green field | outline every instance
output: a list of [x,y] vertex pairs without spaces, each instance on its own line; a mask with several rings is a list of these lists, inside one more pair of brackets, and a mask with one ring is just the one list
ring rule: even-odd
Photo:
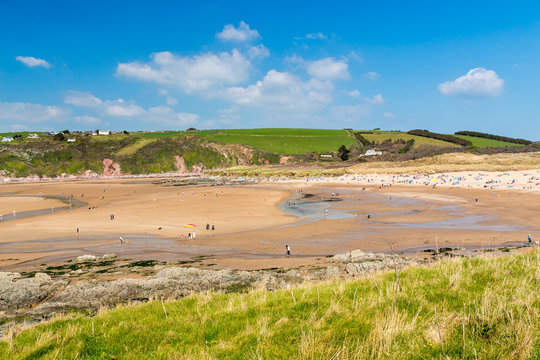
[[0,359],[300,359],[540,359],[540,248],[523,254],[494,257],[455,258],[443,260],[430,267],[413,267],[399,273],[399,287],[394,271],[355,280],[338,280],[271,292],[263,290],[227,294],[209,293],[171,302],[156,301],[138,306],[126,306],[91,317],[80,315],[73,315],[31,328],[6,341],[0,342]]
[[466,140],[467,140],[471,141],[473,146],[480,148],[493,147],[516,146],[522,146],[524,145],[500,141],[491,139],[476,137],[461,135],[452,135]]
[[309,152],[335,152],[341,144],[348,146],[355,143],[355,140],[344,130],[306,129],[240,129],[236,130],[214,130],[193,132],[193,134],[212,141],[216,141],[228,144],[242,144],[254,148],[275,153],[286,154],[301,154]]
[[418,136],[408,134],[405,132],[375,132],[372,134],[360,134],[365,138],[370,141],[374,141],[379,144],[388,139],[393,140],[391,141],[402,140],[407,141],[411,139],[415,139],[414,148],[423,145],[429,145],[445,147],[459,147],[459,145],[445,141]]

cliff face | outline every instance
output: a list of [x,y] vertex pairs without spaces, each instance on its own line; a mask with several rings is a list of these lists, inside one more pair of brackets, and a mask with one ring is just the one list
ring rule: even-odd
[[185,173],[193,172],[200,173],[206,169],[221,168],[239,165],[277,163],[280,156],[238,145],[230,145],[212,142],[193,136],[169,137],[142,140],[136,137],[110,138],[95,139],[82,136],[73,143],[62,142],[49,138],[41,138],[16,144],[0,144],[0,177],[6,178],[25,177],[94,176],[98,175],[117,176],[128,174]]

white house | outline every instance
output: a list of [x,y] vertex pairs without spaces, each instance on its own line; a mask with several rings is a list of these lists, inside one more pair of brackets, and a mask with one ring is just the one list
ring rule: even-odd
[[101,130],[97,130],[97,135],[110,135],[110,132],[107,130],[103,130],[99,129]]
[[8,136],[2,138],[2,142],[9,142],[13,141],[13,138]]
[[68,137],[67,142],[76,142],[76,139],[74,138],[69,138]]
[[30,134],[28,135],[28,139],[34,139],[39,138],[39,135],[35,133]]
[[365,152],[364,156],[371,156],[382,155],[382,151],[378,151],[371,149],[370,149]]

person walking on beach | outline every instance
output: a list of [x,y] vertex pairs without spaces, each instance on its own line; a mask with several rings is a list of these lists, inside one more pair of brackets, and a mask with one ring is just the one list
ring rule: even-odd
[[208,231],[210,227],[210,226],[207,222],[206,227],[207,232]]
[[192,239],[195,239],[196,235],[195,230],[192,235]]
[[122,236],[119,237],[120,243],[121,244],[123,244],[124,240]]
[[191,239],[192,238],[191,233],[188,233],[188,239]]
[[215,229],[215,227],[213,223],[211,227],[212,231],[216,230]]
[[80,238],[80,230],[78,227],[76,230],[77,238],[78,241]]
[[531,246],[532,244],[532,237],[530,233],[528,236],[528,245]]
[[290,248],[288,244],[284,246],[286,247],[286,253],[287,257],[290,257]]

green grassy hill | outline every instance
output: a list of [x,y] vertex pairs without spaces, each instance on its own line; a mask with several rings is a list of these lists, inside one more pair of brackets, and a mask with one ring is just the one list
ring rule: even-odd
[[[245,145],[252,148],[273,153],[288,155],[304,154],[310,152],[335,152],[340,145],[349,146],[357,142],[344,130],[308,129],[264,128],[262,129],[241,129],[219,130],[178,131],[156,132],[135,132],[128,135],[114,135],[113,138],[119,139],[131,137],[137,140],[129,147],[120,151],[118,155],[127,155],[157,139],[181,137],[191,135],[210,141],[219,142],[225,144],[232,144]],[[91,141],[102,141],[112,137],[94,136]]]
[[[118,134],[107,136],[75,136],[70,133],[66,137],[76,138],[77,142],[69,143],[41,133],[39,139],[27,139],[29,132],[17,133],[23,137],[9,143],[0,143],[0,174],[19,177],[34,175],[42,176],[77,175],[89,170],[98,173],[103,173],[103,159],[107,157],[120,164],[124,173],[140,174],[178,171],[175,155],[183,157],[189,171],[194,166],[204,165],[207,169],[227,167],[239,165],[279,164],[281,155],[294,155],[298,161],[320,161],[319,153],[335,153],[340,146],[344,145],[353,150],[352,154],[358,159],[369,148],[376,147],[384,152],[386,161],[396,161],[411,158],[418,158],[446,152],[465,151],[464,147],[448,142],[425,137],[412,135],[398,131],[356,131],[315,129],[261,128],[254,129],[135,132],[128,134]],[[472,142],[474,147],[497,152],[501,146],[513,146],[502,151],[516,151],[516,144],[482,138],[458,135]],[[354,132],[361,134],[364,146],[358,147]],[[16,133],[5,133],[0,135],[15,136]],[[414,139],[414,144],[406,143]]]
[[119,163],[123,173],[140,174],[174,172],[178,171],[175,156],[182,156],[188,171],[201,164],[208,169],[239,165],[273,163],[279,162],[279,155],[257,150],[249,151],[245,148],[232,148],[209,142],[204,139],[193,136],[183,136],[148,138],[139,136],[119,135],[110,136],[76,137],[77,141],[72,143],[57,141],[50,137],[44,137],[20,142],[6,143],[0,143],[0,169],[7,175],[19,177],[33,175],[54,177],[63,173],[77,175],[89,170],[99,174],[104,171],[103,160],[107,158]]
[[405,132],[374,132],[370,134],[364,133],[360,134],[369,141],[373,141],[377,144],[383,143],[389,139],[393,142],[397,140],[402,140],[407,141],[414,138],[414,147],[418,147],[424,145],[429,145],[445,147],[459,147],[459,145],[444,141],[440,140],[434,139],[413,135],[408,134]]
[[399,273],[399,283],[394,271],[349,281],[338,280],[272,292],[261,290],[229,294],[210,293],[170,302],[157,301],[138,306],[126,306],[110,311],[104,311],[93,317],[74,315],[60,318],[24,331],[13,338],[0,342],[0,359],[212,359],[216,358],[241,359],[540,359],[540,249],[529,249],[524,253],[504,256],[463,259],[446,259],[430,267],[413,267]]
[[493,147],[516,146],[524,146],[522,145],[508,142],[495,140],[491,139],[476,137],[461,135],[454,135],[454,136],[467,140],[471,141],[473,146],[480,148]]
[[228,144],[242,144],[250,147],[275,153],[286,154],[284,155],[302,154],[310,152],[333,152],[337,150],[340,145],[350,145],[355,144],[355,140],[344,130],[306,129],[240,129],[238,130],[226,130],[204,131],[197,132],[196,135],[212,141],[216,141]]

